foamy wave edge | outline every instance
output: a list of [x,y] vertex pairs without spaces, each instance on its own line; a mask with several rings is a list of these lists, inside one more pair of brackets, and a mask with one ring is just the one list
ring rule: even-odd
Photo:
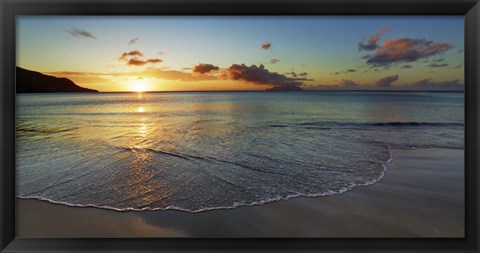
[[116,211],[121,212],[135,211],[139,212],[148,211],[162,211],[171,210],[192,213],[197,213],[215,210],[224,210],[233,209],[238,207],[251,206],[257,206],[298,197],[322,197],[342,194],[356,187],[369,186],[379,182],[385,175],[387,169],[386,164],[390,163],[393,159],[392,154],[392,149],[406,149],[399,147],[387,146],[389,157],[387,161],[383,162],[379,162],[383,168],[378,178],[361,184],[345,187],[337,191],[330,191],[322,193],[307,194],[297,193],[288,195],[284,197],[279,196],[279,197],[259,201],[255,201],[250,203],[235,202],[230,206],[209,207],[197,210],[192,210],[174,206],[170,206],[163,208],[150,208],[152,207],[138,208],[129,207],[125,208],[118,208],[110,206],[102,206],[91,204],[86,205],[69,203],[50,199],[39,196],[17,196],[17,198],[24,199],[32,199],[49,202],[49,203],[73,207],[86,208],[96,208]]

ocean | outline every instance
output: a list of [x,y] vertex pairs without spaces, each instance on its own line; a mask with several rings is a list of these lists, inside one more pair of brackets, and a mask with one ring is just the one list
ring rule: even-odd
[[71,206],[88,206],[122,211],[139,210],[163,210],[172,209],[193,212],[261,204],[301,196],[322,196],[340,194],[355,187],[375,184],[388,172],[388,164],[392,159],[391,152],[392,148],[405,149],[429,148],[464,149],[464,93],[450,92],[299,91],[295,92],[198,92],[17,94],[16,129],[16,197],[39,199]]

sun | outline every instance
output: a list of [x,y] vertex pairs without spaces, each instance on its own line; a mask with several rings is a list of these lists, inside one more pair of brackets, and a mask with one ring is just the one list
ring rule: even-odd
[[139,79],[137,80],[131,84],[131,90],[137,92],[142,92],[147,91],[148,88],[147,85],[146,81],[143,79]]

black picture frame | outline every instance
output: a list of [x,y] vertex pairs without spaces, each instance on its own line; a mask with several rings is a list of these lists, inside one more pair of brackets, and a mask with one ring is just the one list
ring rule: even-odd
[[[476,0],[302,0],[298,1],[290,0],[236,0],[232,1],[208,0],[105,0],[101,1],[87,0],[0,0],[1,19],[0,40],[1,50],[0,73],[1,79],[0,92],[1,100],[0,121],[2,127],[0,133],[0,181],[0,248],[1,252],[190,252],[200,251],[207,252],[265,252],[296,251],[309,252],[355,251],[416,252],[422,251],[439,252],[479,252],[479,186],[479,114],[480,102],[479,98],[480,20],[480,3]],[[15,15],[465,15],[465,159],[466,207],[465,238],[453,239],[418,238],[414,239],[354,239],[350,238],[320,239],[297,238],[293,239],[193,239],[178,238],[138,239],[119,238],[115,239],[67,239],[15,238],[15,51]]]

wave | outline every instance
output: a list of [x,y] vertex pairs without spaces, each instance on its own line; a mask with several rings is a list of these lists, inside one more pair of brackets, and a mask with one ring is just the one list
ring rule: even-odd
[[163,211],[170,210],[181,211],[191,213],[197,213],[215,210],[224,210],[247,206],[257,206],[298,197],[322,197],[342,194],[356,187],[361,187],[373,185],[384,178],[387,169],[386,164],[390,163],[393,159],[392,154],[392,147],[388,146],[389,158],[384,162],[379,162],[383,168],[378,177],[378,178],[362,183],[346,186],[336,191],[330,190],[325,192],[311,193],[309,194],[296,192],[285,196],[279,196],[268,198],[262,200],[249,202],[234,202],[229,206],[223,206],[209,207],[197,209],[194,210],[172,205],[165,207],[149,207],[137,208],[133,207],[119,208],[108,205],[82,204],[77,204],[61,201],[59,201],[40,196],[16,196],[21,199],[33,199],[66,206],[84,208],[95,208],[111,210],[119,212],[138,211]]
[[368,125],[377,126],[443,126],[447,127],[452,126],[464,126],[464,123],[451,123],[431,122],[383,122],[381,123],[371,123]]
[[300,127],[315,128],[325,129],[348,128],[363,129],[367,128],[378,127],[464,127],[464,123],[454,122],[348,122],[326,121],[321,121],[317,122],[305,122],[290,124],[271,124],[267,126],[274,128],[295,127],[302,126]]

